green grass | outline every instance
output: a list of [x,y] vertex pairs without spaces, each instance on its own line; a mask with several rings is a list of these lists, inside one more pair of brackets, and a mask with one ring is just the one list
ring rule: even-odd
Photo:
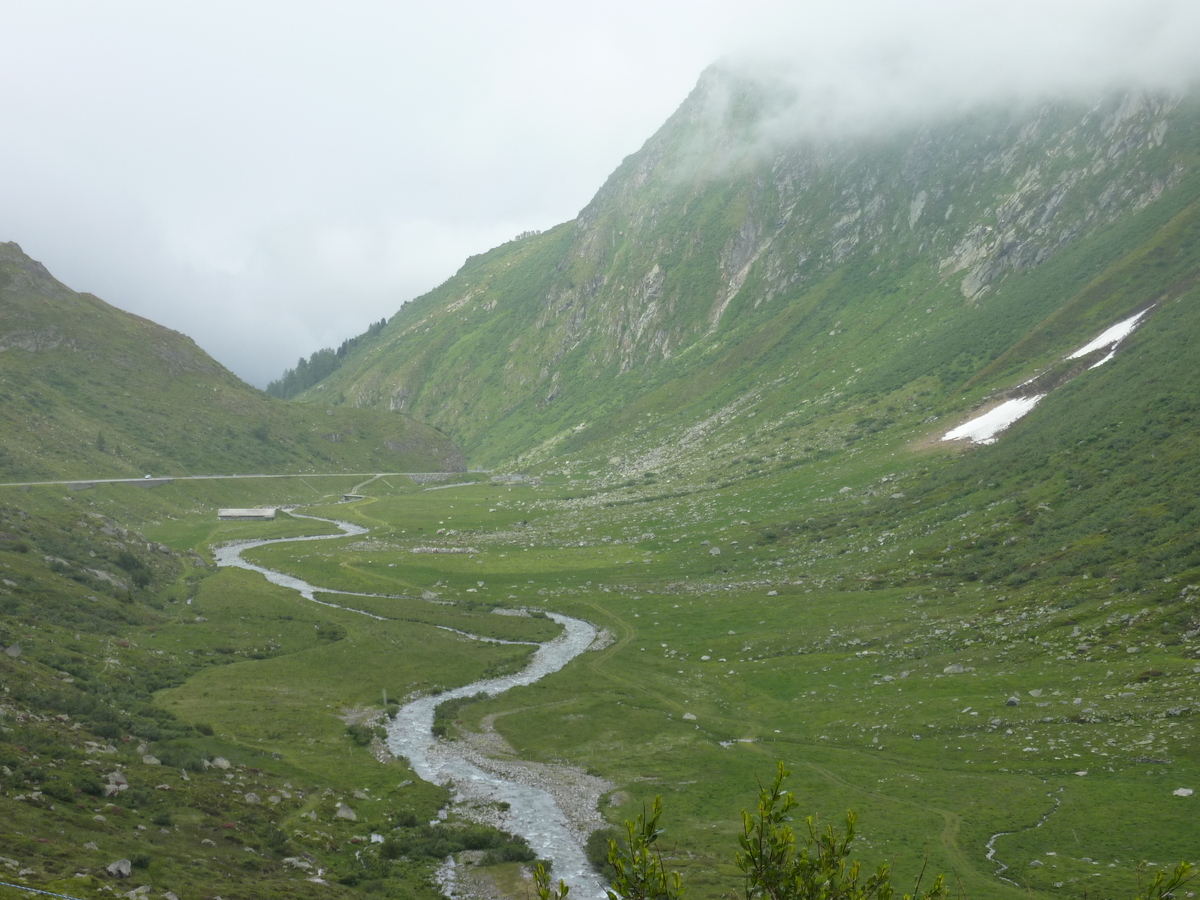
[[[824,512],[824,490],[810,474],[792,473],[671,500],[574,509],[567,486],[503,488],[488,484],[387,496],[334,510],[377,527],[369,547],[336,549],[349,541],[259,548],[252,557],[329,587],[408,595],[408,600],[353,598],[353,604],[396,619],[384,624],[305,603],[240,571],[209,576],[192,603],[210,622],[163,625],[153,646],[221,646],[234,664],[210,667],[161,696],[186,721],[207,721],[242,746],[260,746],[317,777],[331,778],[357,751],[344,740],[337,711],[428,686],[465,684],[511,655],[412,627],[442,624],[496,636],[546,639],[545,620],[490,616],[490,605],[527,605],[579,614],[612,631],[618,642],[539,684],[467,706],[457,714],[468,729],[485,714],[500,713],[495,726],[526,756],[570,761],[616,780],[626,800],[609,810],[613,821],[632,815],[655,793],[664,794],[675,858],[700,896],[717,895],[734,886],[728,857],[739,809],[751,802],[754,777],[766,777],[777,757],[790,764],[801,808],[834,822],[847,807],[860,813],[864,856],[896,859],[902,876],[915,870],[927,848],[934,868],[955,871],[969,893],[1006,896],[982,848],[998,830],[997,854],[1037,891],[1086,877],[1088,889],[1113,897],[1129,888],[1133,865],[1144,856],[1163,862],[1195,855],[1183,805],[1170,791],[1200,773],[1189,719],[1154,717],[1194,696],[1196,677],[1178,645],[1156,647],[1170,604],[1126,626],[1111,617],[1139,612],[1146,602],[1103,585],[1089,593],[1073,580],[1071,605],[1049,605],[1041,594],[977,582],[860,587],[854,522],[877,512],[847,499],[840,526],[762,538],[780,510]],[[888,551],[905,560],[945,546],[945,522],[928,534],[906,536]],[[865,492],[880,476],[872,465],[855,465],[822,478]],[[448,556],[412,554],[413,545],[480,543],[480,554]],[[323,644],[311,635],[318,620],[347,629],[342,640]],[[439,607],[415,598],[430,588],[459,605]],[[1097,814],[1138,828],[1096,828]],[[1041,828],[1030,830],[1057,798],[1062,804]],[[956,662],[973,670],[957,675],[941,671]],[[1143,683],[1137,677],[1151,668],[1166,673]],[[1094,640],[1097,650],[1077,653],[1082,640]],[[435,524],[459,533],[432,536]],[[705,539],[724,551],[713,558]]]
[[[522,666],[532,648],[467,640],[447,628],[506,640],[544,641],[559,633],[546,611],[583,616],[613,638],[540,683],[456,708],[447,733],[458,738],[490,721],[524,759],[572,764],[615,783],[601,810],[615,826],[663,795],[668,862],[683,868],[691,896],[717,899],[740,887],[730,858],[756,784],[785,760],[803,812],[838,823],[848,808],[858,811],[863,862],[894,861],[903,885],[925,861],[973,897],[1117,897],[1135,894],[1138,862],[1197,861],[1194,801],[1172,793],[1200,782],[1200,545],[1192,487],[1197,481],[1197,184],[1191,175],[1139,213],[1090,226],[1043,264],[1000,277],[973,303],[927,256],[946,254],[970,225],[996,221],[998,201],[1035,162],[1055,179],[1076,164],[1032,141],[1013,147],[1018,119],[996,115],[960,122],[963,145],[1013,151],[1011,167],[954,163],[917,229],[907,224],[908,194],[884,196],[901,225],[829,266],[815,258],[788,272],[763,256],[711,335],[711,311],[743,226],[780,221],[788,206],[773,176],[704,188],[659,171],[636,204],[621,192],[642,158],[624,164],[605,199],[578,221],[470,260],[455,278],[395,316],[378,339],[291,413],[220,379],[168,383],[149,407],[73,357],[5,354],[10,471],[89,475],[212,467],[377,471],[397,418],[322,402],[336,391],[360,405],[419,411],[471,443],[472,455],[543,475],[542,484],[500,485],[479,474],[439,489],[400,478],[298,477],[0,490],[0,644],[21,643],[21,660],[1,656],[4,766],[0,842],[37,886],[98,897],[105,863],[153,844],[146,882],[181,896],[308,893],[431,897],[429,858],[384,861],[353,837],[386,832],[397,847],[442,840],[420,829],[449,798],[445,789],[415,782],[404,760],[380,761],[347,730],[347,719],[385,715],[385,700],[458,686]],[[935,440],[980,402],[1037,374],[1115,319],[1153,300],[1156,312],[1104,368],[1076,373],[994,445],[963,451]],[[255,548],[246,556],[325,588],[380,596],[319,595],[354,609],[312,604],[245,571],[212,569],[209,547],[231,539],[332,533],[326,526],[283,514],[273,523],[217,523],[219,506],[290,505],[370,527],[368,536]],[[792,259],[824,240],[849,197],[830,169],[811,181],[812,218],[776,235],[770,251]],[[666,355],[631,337],[635,310],[622,305],[657,262],[666,269],[657,302],[672,307]],[[60,808],[26,798],[35,785],[107,773],[111,758],[137,780],[112,809],[63,787]],[[1183,126],[1137,159],[1192,169],[1195,153]],[[845,162],[846,174],[899,171],[905,154],[882,143]],[[237,779],[290,799],[247,811]],[[281,861],[304,853],[331,875],[321,887]],[[1083,220],[1094,197],[1083,191],[1063,199],[1064,222]],[[1070,144],[1076,158],[1097,152],[1097,119]],[[1142,176],[1130,157],[1092,186]],[[177,820],[165,833],[135,827],[168,810]],[[358,824],[333,818],[336,800],[359,804]],[[92,403],[109,403],[101,450]],[[686,135],[668,129],[659,139],[682,154]],[[198,764],[221,755],[234,776]],[[144,764],[138,743],[169,765]],[[365,501],[336,502],[360,485]],[[661,218],[638,218],[647,200]],[[497,880],[520,885],[510,865]]]
[[[546,618],[495,616],[494,606],[567,612],[609,630],[616,641],[542,682],[458,709],[453,733],[477,728],[484,715],[524,757],[566,761],[610,778],[619,788],[606,814],[615,825],[658,794],[664,796],[671,859],[698,897],[716,897],[738,886],[730,860],[740,809],[753,803],[755,778],[769,778],[776,758],[789,764],[801,810],[837,822],[848,807],[861,816],[860,855],[869,863],[894,858],[903,884],[928,855],[933,869],[956,873],[968,895],[1004,897],[1024,893],[995,878],[984,847],[997,831],[997,856],[1038,896],[1120,896],[1132,893],[1137,862],[1195,858],[1187,801],[1170,793],[1200,778],[1193,717],[1169,712],[1196,706],[1195,641],[1182,639],[1195,608],[1179,591],[1194,580],[1178,568],[1171,583],[1129,591],[1111,578],[1082,579],[1059,567],[1019,584],[962,578],[986,550],[973,533],[1020,531],[1029,502],[1004,503],[1008,482],[966,490],[976,468],[1009,453],[1002,445],[933,467],[928,453],[898,457],[895,438],[880,432],[859,442],[863,450],[800,467],[774,467],[722,487],[684,480],[587,487],[567,481],[508,487],[485,482],[436,490],[376,482],[364,502],[310,507],[309,511],[367,524],[369,536],[258,548],[247,556],[327,587],[389,595],[333,599],[388,618],[384,622],[310,603],[247,572],[196,565],[210,542],[329,530],[285,515],[271,524],[214,522],[215,484],[179,482],[151,490],[116,485],[69,493],[43,487],[17,496],[38,518],[26,539],[48,541],[87,511],[128,509],[149,535],[178,554],[154,564],[155,582],[129,606],[116,593],[101,602],[125,617],[110,624],[131,646],[114,658],[159,672],[154,704],[184,731],[199,723],[214,733],[182,738],[191,750],[263,770],[267,790],[284,781],[311,785],[314,796],[365,789],[373,829],[409,809],[428,817],[446,795],[411,781],[401,761],[382,765],[346,735],[345,710],[383,710],[382,698],[461,685],[521,665],[529,649],[462,640],[439,626],[516,640],[545,640],[558,631]],[[49,633],[30,642],[29,658],[50,678],[65,665],[72,610],[97,606],[80,599],[40,613]],[[323,839],[296,808],[274,822],[295,846],[343,859],[353,827]],[[307,484],[263,482],[230,485],[230,503],[291,502],[313,493]],[[12,572],[50,589],[56,583],[40,546],[0,552]],[[163,884],[186,884],[185,848],[164,848]],[[81,666],[112,651],[108,638],[75,642]],[[473,548],[472,554],[413,553],[430,546]],[[418,868],[386,884],[419,884]],[[1023,543],[994,551],[1022,560]],[[28,527],[11,507],[6,529]],[[11,613],[32,627],[32,605]],[[283,879],[276,854],[262,863]]]
[[5,326],[5,350],[0,353],[0,482],[84,478],[284,472],[437,471],[461,469],[461,454],[443,435],[406,417],[365,410],[292,405],[275,399],[241,382],[184,336],[120,310],[91,295],[75,293],[56,281],[10,243],[0,247],[0,310]]

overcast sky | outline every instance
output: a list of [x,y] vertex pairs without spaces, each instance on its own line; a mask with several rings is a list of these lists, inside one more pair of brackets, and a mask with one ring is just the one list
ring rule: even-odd
[[966,0],[687,0],[521,0],[280,2],[0,0],[4,50],[0,59],[0,240],[14,240],[68,285],[186,333],[247,381],[262,387],[303,355],[340,342],[451,276],[464,260],[528,229],[544,229],[574,216],[623,157],[636,150],[686,96],[704,67],[720,58],[785,58],[793,72],[850,118],[1019,93],[1079,92],[1127,82],[1176,87],[1196,77],[1200,63],[1200,0],[1007,0],[1001,3]]

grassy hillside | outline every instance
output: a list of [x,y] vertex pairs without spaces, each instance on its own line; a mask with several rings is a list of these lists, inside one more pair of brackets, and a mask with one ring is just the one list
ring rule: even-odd
[[461,455],[450,441],[433,429],[404,417],[357,410],[292,406],[269,397],[237,379],[184,336],[110,306],[94,296],[72,292],[12,243],[0,245],[0,481],[25,481],[55,478],[298,471],[431,471],[462,468]]
[[[193,896],[435,896],[434,867],[455,853],[461,893],[527,897],[526,848],[494,829],[512,824],[503,806],[458,804],[371,740],[395,702],[520,668],[537,642],[558,633],[546,611],[585,617],[604,633],[592,650],[539,683],[446,709],[436,727],[502,771],[600,793],[597,815],[614,828],[664,797],[664,858],[702,900],[743,889],[731,857],[756,788],[784,760],[802,812],[832,823],[858,811],[864,865],[893,861],[903,885],[927,862],[966,897],[1134,897],[1158,870],[1200,858],[1195,806],[1200,785],[1200,524],[1193,490],[1200,476],[1200,383],[1192,348],[1200,328],[1200,200],[1194,99],[1121,96],[1094,107],[991,110],[875,141],[782,146],[762,142],[787,100],[714,73],[642,151],[625,162],[576,221],[473,257],[450,282],[406,307],[298,404],[281,404],[239,385],[180,338],[58,287],[9,246],[2,387],[21,414],[0,438],[14,465],[64,475],[278,465],[363,465],[391,433],[426,435],[397,412],[419,414],[462,442],[474,461],[508,461],[543,477],[509,481],[476,474],[429,486],[401,478],[288,478],[0,488],[0,644],[22,648],[0,661],[0,879],[89,899],[137,888]],[[322,525],[284,515],[272,525],[215,522],[217,506],[300,505],[371,529],[362,538],[257,547],[247,558],[342,594],[337,609],[210,563],[213,544],[244,536],[311,534]],[[995,402],[1033,393],[1044,399],[989,446],[944,442],[944,433]],[[1142,311],[1142,324],[1116,348],[1068,358],[1109,326]],[[128,880],[104,870],[121,857],[135,865]],[[357,487],[366,500],[332,502]]]
[[1062,104],[978,111],[895,132],[852,139],[783,139],[777,90],[714,69],[648,144],[624,162],[575,221],[476,256],[440,288],[404,306],[370,346],[349,354],[337,372],[301,396],[306,400],[409,412],[444,429],[481,465],[512,461],[544,469],[579,454],[589,471],[607,465],[614,435],[628,444],[631,409],[640,409],[651,425],[697,426],[728,404],[751,394],[776,409],[822,398],[848,408],[916,394],[924,416],[944,414],[989,391],[1011,386],[1090,337],[1121,312],[1156,298],[1123,291],[1100,298],[1088,285],[1119,256],[1152,252],[1164,224],[1200,197],[1195,140],[1200,121],[1197,99],[1119,95],[1091,107]]
[[[443,622],[471,628],[471,616],[455,610],[381,623],[328,607],[306,605],[248,572],[214,570],[207,556],[210,543],[245,537],[322,533],[324,526],[283,516],[273,524],[216,523],[213,484],[179,483],[148,491],[125,485],[103,485],[62,497],[55,488],[6,489],[0,501],[0,648],[0,726],[0,879],[83,897],[100,896],[123,882],[106,868],[121,858],[133,863],[125,891],[143,885],[182,896],[350,896],[363,889],[386,896],[436,897],[429,874],[448,850],[469,846],[528,857],[528,849],[491,828],[427,827],[447,798],[446,790],[414,781],[408,766],[381,753],[376,732],[385,715],[384,692],[396,699],[421,685],[464,681],[524,660],[529,650],[489,644],[468,661],[454,655],[459,638],[436,627]],[[314,494],[304,479],[227,483],[215,503],[241,505],[295,501]],[[403,842],[405,859],[360,864],[357,855],[373,831]],[[353,819],[337,816],[340,803],[357,811]],[[26,896],[0,885],[0,897]],[[547,637],[535,622],[528,636]],[[330,485],[335,495],[353,484]]]
[[[1172,794],[1200,778],[1194,716],[1200,685],[1199,569],[1186,512],[1174,497],[1140,507],[1129,482],[1150,458],[1170,449],[1162,479],[1189,477],[1176,449],[1196,440],[1193,425],[1179,428],[1179,443],[1107,448],[1119,434],[1083,444],[1062,409],[1096,407],[1119,422],[1129,409],[1097,402],[1109,377],[1127,380],[1141,360],[1163,369],[1171,356],[1148,330],[1122,357],[1046,399],[1045,415],[972,454],[903,450],[884,431],[866,435],[850,451],[715,482],[645,479],[610,485],[591,479],[506,486],[485,481],[431,491],[391,478],[373,482],[363,503],[312,507],[371,527],[368,538],[252,550],[252,559],[330,587],[391,596],[337,599],[385,620],[303,602],[248,573],[211,570],[206,547],[237,536],[311,533],[314,523],[283,519],[270,526],[214,522],[212,506],[319,498],[303,480],[98,487],[61,496],[52,487],[7,493],[1,550],[6,641],[21,644],[19,660],[4,659],[5,721],[4,843],[29,884],[85,897],[118,882],[102,870],[113,858],[144,858],[128,885],[180,892],[311,890],[292,857],[325,869],[333,891],[421,894],[434,861],[413,849],[390,861],[365,840],[371,830],[415,848],[424,822],[447,795],[411,781],[401,762],[380,763],[356,745],[345,720],[354,709],[383,714],[383,698],[450,687],[520,664],[529,649],[460,641],[437,625],[510,640],[552,637],[545,619],[490,615],[494,606],[569,612],[606,628],[614,641],[537,685],[459,708],[443,723],[452,737],[499,733],[525,759],[576,765],[612,782],[601,809],[615,825],[660,793],[667,803],[668,864],[683,869],[692,896],[716,897],[738,887],[729,861],[742,809],[779,758],[790,766],[801,810],[834,822],[849,807],[861,814],[858,854],[869,865],[892,858],[906,881],[928,850],[932,869],[955,873],[969,896],[1133,897],[1138,863],[1200,858],[1188,799]],[[114,769],[131,783],[119,797],[91,800],[87,773],[103,784]],[[1086,483],[1060,457],[1084,453],[1112,468]],[[481,868],[472,876],[521,893],[510,862]],[[338,800],[358,810],[356,824],[334,817]],[[475,549],[458,555],[413,552],[431,546]],[[1152,325],[1171,331],[1188,323],[1159,317]],[[236,768],[205,769],[219,755]],[[454,807],[450,822],[479,813]]]
[[[388,698],[455,686],[520,664],[528,649],[457,640],[440,625],[502,639],[551,637],[546,619],[491,615],[494,606],[575,613],[607,630],[613,641],[537,685],[459,708],[442,723],[451,737],[502,736],[521,758],[576,766],[612,783],[600,807],[615,826],[660,793],[667,804],[668,864],[682,869],[692,896],[715,898],[739,887],[730,862],[741,810],[779,758],[790,766],[801,811],[835,822],[850,807],[861,815],[857,854],[869,865],[893,859],[903,884],[929,852],[931,869],[953,873],[969,897],[1133,897],[1138,864],[1200,859],[1191,800],[1173,793],[1200,780],[1195,714],[1200,693],[1200,564],[1188,496],[1200,434],[1187,405],[1196,392],[1188,348],[1200,300],[1192,284],[1159,309],[1111,362],[1062,386],[998,442],[967,453],[918,441],[946,424],[918,422],[874,429],[854,409],[792,423],[772,454],[761,453],[778,423],[764,413],[713,423],[730,446],[716,465],[668,465],[629,477],[555,476],[542,485],[473,483],[430,490],[391,477],[372,482],[362,503],[325,506],[311,479],[98,486],[80,491],[5,489],[0,541],[5,642],[23,648],[4,668],[2,841],[22,883],[86,898],[129,887],[231,896],[293,892],[430,896],[433,859],[461,846],[472,810],[453,807],[446,833],[421,830],[447,794],[413,781],[402,761],[377,762],[346,728],[356,709],[379,717]],[[292,501],[372,528],[367,538],[252,550],[252,559],[326,586],[391,596],[338,599],[384,620],[305,603],[246,572],[214,571],[205,563],[210,544],[242,535],[311,533],[312,523],[284,518],[270,526],[214,522],[214,507]],[[524,890],[515,862],[466,869],[512,897]],[[129,881],[109,877],[103,867],[120,857],[140,860]],[[1114,260],[1094,291],[1119,283],[1134,258]],[[131,786],[111,799],[93,796],[119,770]],[[1186,214],[1160,227],[1163,237],[1188,234]],[[358,822],[336,819],[337,801],[356,808]],[[331,497],[356,485],[318,482]],[[392,839],[390,860],[369,833]],[[422,554],[430,545],[475,553]],[[320,868],[329,887],[306,881]]]

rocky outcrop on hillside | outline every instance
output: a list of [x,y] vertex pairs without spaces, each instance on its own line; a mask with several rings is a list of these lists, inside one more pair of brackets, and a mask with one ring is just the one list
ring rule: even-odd
[[[775,365],[813,353],[848,329],[836,310],[867,301],[879,323],[907,315],[907,303],[957,316],[992,301],[1007,280],[1036,269],[1067,248],[1137,214],[1189,181],[1200,120],[1200,97],[1129,91],[1088,103],[1065,101],[983,108],[849,135],[820,133],[798,126],[796,95],[787,88],[714,66],[662,128],[619,166],[575,220],[474,257],[445,285],[408,305],[389,323],[372,354],[355,356],[307,397],[338,396],[351,405],[392,409],[432,421],[473,450],[487,444],[508,459],[596,418],[597,408],[619,396],[627,403],[667,378],[697,378],[713,358],[739,342],[790,345]],[[944,318],[926,320],[925,330],[946,327]],[[760,360],[759,350],[746,349],[743,360]]]

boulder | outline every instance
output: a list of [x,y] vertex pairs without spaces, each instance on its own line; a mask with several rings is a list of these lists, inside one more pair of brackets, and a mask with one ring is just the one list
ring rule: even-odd
[[132,865],[130,859],[120,859],[112,863],[106,867],[106,871],[111,875],[118,878],[126,878],[130,876],[132,872]]
[[1019,697],[1014,696],[1010,696],[1006,701],[1006,705],[1012,707],[1018,706],[1021,702]]
[[338,802],[335,816],[338,818],[345,819],[351,821],[357,821],[357,816],[354,810],[343,803]]
[[261,798],[255,792],[249,792],[244,795],[243,799],[246,804],[261,804]]

